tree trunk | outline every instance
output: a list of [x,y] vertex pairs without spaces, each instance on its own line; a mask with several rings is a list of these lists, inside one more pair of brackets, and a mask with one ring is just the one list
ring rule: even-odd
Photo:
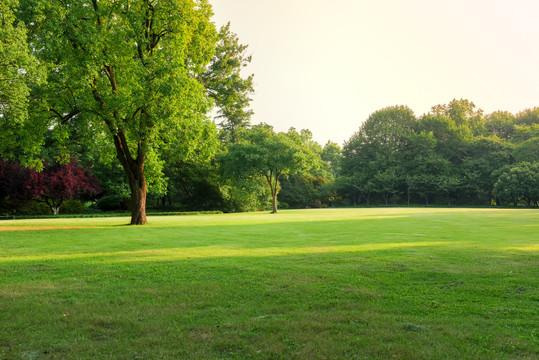
[[130,188],[131,196],[131,225],[143,225],[147,223],[146,210],[146,199],[147,191],[146,182],[143,171],[143,165],[140,167],[139,165],[138,169],[133,169],[137,171],[129,171],[128,176]]
[[147,223],[146,212],[146,205],[147,187],[144,173],[144,169],[146,154],[144,150],[144,144],[140,141],[137,147],[137,158],[133,159],[124,133],[120,131],[117,134],[113,135],[117,156],[123,168],[128,180],[131,196],[131,225],[143,225]]
[[273,192],[273,213],[277,213],[278,212],[277,205],[278,184],[280,173],[281,172],[277,169],[275,169],[275,180]]
[[275,169],[275,173],[273,170],[270,170],[268,174],[266,174],[266,178],[270,187],[271,191],[272,201],[273,208],[272,213],[276,213],[278,212],[277,205],[278,183],[279,177],[281,172],[277,169]]
[[272,213],[276,213],[278,212],[277,205],[277,194],[278,193],[274,192],[273,197],[273,209]]
[[60,207],[63,202],[63,198],[58,201],[56,201],[52,199],[46,199],[44,200],[38,200],[36,201],[43,202],[48,206],[50,210],[52,215],[57,216],[55,215],[59,215],[60,211]]

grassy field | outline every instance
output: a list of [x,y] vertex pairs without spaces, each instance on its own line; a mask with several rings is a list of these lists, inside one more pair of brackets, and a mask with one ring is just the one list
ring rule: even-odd
[[0,359],[414,359],[537,359],[539,355],[539,210],[452,209],[364,209],[283,211],[279,214],[237,214],[149,218],[149,226],[127,227],[128,218],[11,220],[0,221]]

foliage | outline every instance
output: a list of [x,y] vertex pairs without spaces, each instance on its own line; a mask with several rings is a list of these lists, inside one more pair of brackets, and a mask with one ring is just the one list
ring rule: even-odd
[[69,162],[50,165],[46,163],[42,172],[31,172],[31,186],[32,196],[37,200],[46,203],[49,207],[52,214],[57,215],[64,201],[69,200],[85,195],[94,196],[102,191],[96,178],[91,175],[90,170],[79,167],[76,160],[72,158]]
[[365,198],[369,206],[371,194],[377,193],[382,195],[386,204],[388,204],[390,197],[398,191],[399,181],[399,174],[395,169],[398,159],[399,149],[405,145],[409,136],[414,130],[417,125],[417,121],[412,111],[404,106],[395,106],[382,109],[375,112],[363,123],[358,131],[345,144],[343,150],[342,172],[348,179],[349,184],[359,191]]
[[494,187],[494,195],[501,200],[516,206],[522,201],[527,207],[534,206],[538,206],[539,200],[539,162],[523,162],[503,168],[497,181]]
[[273,212],[277,213],[277,196],[280,189],[279,180],[281,175],[285,176],[298,171],[307,166],[303,166],[308,159],[307,152],[303,149],[300,135],[292,129],[289,133],[275,133],[272,127],[266,124],[255,125],[249,130],[241,131],[241,140],[228,146],[228,152],[222,156],[220,161],[223,165],[224,176],[230,178],[240,178],[244,177],[264,179],[269,187],[273,204]]
[[342,169],[342,160],[343,162],[342,148],[337,144],[333,142],[329,141],[324,146],[320,155],[322,161],[326,162],[329,166],[329,171],[334,179],[340,176]]
[[0,210],[12,215],[18,212],[23,206],[27,204],[32,195],[31,186],[31,171],[27,168],[22,166],[14,161],[7,161],[1,158],[0,159]]
[[[355,203],[361,195],[370,205],[372,195],[378,201],[388,205],[391,200],[396,201],[404,194],[408,205],[422,198],[426,205],[445,202],[449,206],[455,202],[462,204],[500,204],[500,198],[507,202],[509,190],[502,191],[502,185],[498,185],[498,197],[493,192],[503,168],[512,166],[513,162],[534,162],[539,156],[537,137],[534,131],[539,113],[537,108],[524,111],[514,116],[507,112],[498,111],[483,117],[482,110],[475,110],[475,106],[470,100],[452,100],[449,104],[433,106],[431,112],[414,121],[412,117],[398,116],[404,110],[397,107],[383,109],[373,113],[345,145],[343,151],[343,179],[339,181],[339,193],[346,196]],[[536,204],[531,200],[530,205]]]
[[127,209],[125,202],[125,197],[121,195],[106,195],[97,200],[95,207],[100,210],[104,211],[108,211],[125,210]]
[[535,137],[533,138],[518,144],[514,150],[513,155],[516,162],[530,162],[539,161],[539,137]]
[[18,0],[3,0],[0,4],[0,140],[0,156],[5,158],[24,157],[29,160],[25,155],[34,152],[42,142],[42,138],[34,132],[35,121],[30,121],[28,114],[30,91],[31,87],[43,81],[43,74],[38,62],[29,49],[27,42],[27,30],[24,23],[16,19],[18,8]]
[[514,115],[506,111],[497,111],[491,114],[490,114],[485,117],[485,127],[488,135],[493,135],[498,137],[502,139],[510,140],[514,137],[516,120]]
[[480,109],[475,111],[475,104],[467,99],[461,99],[459,100],[453,99],[449,104],[432,106],[431,114],[438,116],[445,116],[451,119],[457,127],[466,128],[475,134],[479,134],[482,130],[483,126],[483,111]]
[[248,108],[251,101],[250,95],[254,92],[253,85],[253,74],[244,79],[241,75],[241,71],[251,62],[251,56],[246,55],[247,45],[240,44],[237,35],[230,31],[230,22],[219,30],[219,38],[214,56],[206,71],[199,78],[206,88],[210,97],[214,100],[218,110],[218,118],[222,120],[219,124],[223,130],[221,136],[224,140],[233,142],[236,141],[236,133],[239,129],[244,128],[249,124],[253,111]]

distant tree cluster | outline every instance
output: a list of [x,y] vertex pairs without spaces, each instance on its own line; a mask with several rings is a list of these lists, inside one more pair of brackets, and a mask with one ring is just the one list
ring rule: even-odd
[[410,109],[404,106],[387,107],[372,114],[344,146],[341,185],[341,194],[356,203],[361,202],[370,204],[373,198],[386,204],[434,203],[450,205],[454,203],[462,205],[488,205],[493,204],[537,206],[539,199],[539,167],[539,108],[525,110],[515,116],[507,112],[498,112],[485,116],[469,100],[453,100],[448,105],[435,105],[429,113],[417,119]]

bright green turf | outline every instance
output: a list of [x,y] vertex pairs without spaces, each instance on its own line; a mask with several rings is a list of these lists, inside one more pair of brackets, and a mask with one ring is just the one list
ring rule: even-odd
[[245,214],[168,217],[149,217],[149,226],[129,227],[127,218],[20,220],[0,221],[0,359],[140,359],[461,359],[535,359],[539,357],[538,329],[539,319],[539,210],[403,209],[367,209],[283,211],[279,214]]

